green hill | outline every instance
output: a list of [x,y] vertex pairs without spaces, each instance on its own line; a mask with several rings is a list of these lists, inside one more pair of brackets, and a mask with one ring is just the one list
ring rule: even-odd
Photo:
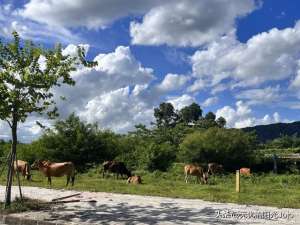
[[258,125],[258,126],[242,128],[242,130],[246,131],[247,132],[255,131],[257,135],[258,140],[261,142],[265,142],[268,140],[272,140],[279,137],[283,135],[293,136],[295,133],[300,134],[300,121],[296,121],[298,122],[288,123],[278,123],[266,125]]

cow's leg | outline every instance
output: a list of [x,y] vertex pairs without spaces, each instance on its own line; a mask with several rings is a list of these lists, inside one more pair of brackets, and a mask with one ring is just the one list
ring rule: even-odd
[[70,175],[67,175],[67,181],[66,186],[68,186],[70,179]]
[[48,180],[48,184],[51,186],[52,185],[51,178],[49,175]]
[[185,178],[185,182],[188,183],[188,175],[186,173]]
[[74,186],[75,176],[75,174],[73,174],[73,176],[71,177],[72,181],[71,179],[72,186]]

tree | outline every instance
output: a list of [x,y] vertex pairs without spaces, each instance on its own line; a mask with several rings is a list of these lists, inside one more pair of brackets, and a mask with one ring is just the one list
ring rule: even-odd
[[[61,84],[74,85],[75,82],[70,75],[71,72],[76,70],[77,65],[82,64],[85,66],[94,66],[95,62],[88,62],[84,60],[85,56],[82,48],[78,47],[78,56],[74,57],[69,55],[63,56],[61,45],[57,45],[54,49],[47,50],[36,46],[31,42],[21,43],[19,36],[17,32],[13,32],[13,41],[10,43],[0,43],[0,119],[7,122],[11,129],[12,139],[11,150],[9,155],[5,202],[5,207],[10,206],[11,202],[12,168],[16,158],[17,148],[17,128],[19,123],[25,122],[27,117],[33,113],[46,114],[51,120],[59,115],[56,108],[52,88]],[[45,58],[44,66],[40,61],[43,57]]]
[[160,127],[168,127],[173,126],[175,125],[177,120],[178,120],[178,116],[175,111],[173,105],[170,103],[166,103],[164,102],[160,104],[159,107],[154,109],[154,117],[156,118],[157,126]]
[[83,123],[85,122],[80,121],[79,117],[72,113],[67,119],[63,120],[59,120],[54,124],[54,128],[45,133],[39,140],[39,142],[46,150],[48,158],[52,160],[65,161],[72,161],[75,165],[77,170],[81,171],[85,170],[94,164],[99,163],[104,160],[110,159],[114,156],[109,154],[110,152],[106,145],[104,138],[97,125],[98,124]]
[[181,109],[180,112],[180,119],[186,124],[193,122],[200,120],[199,119],[202,115],[202,110],[200,106],[196,103],[193,103],[189,106],[187,106]]
[[212,162],[220,163],[224,165],[228,169],[236,169],[242,166],[249,166],[250,161],[251,162],[253,150],[256,146],[256,136],[252,134],[241,131],[243,130],[232,129],[228,129],[213,127],[203,131],[197,131],[191,134],[188,134],[183,141],[180,146],[179,158],[187,162],[207,163]]
[[216,116],[213,112],[209,112],[205,115],[205,119],[208,120],[215,121],[216,117]]
[[224,128],[226,124],[226,119],[223,117],[219,117],[216,121],[217,125],[221,128]]

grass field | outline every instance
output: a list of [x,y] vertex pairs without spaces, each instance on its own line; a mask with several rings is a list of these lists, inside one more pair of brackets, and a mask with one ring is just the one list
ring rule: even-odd
[[[67,187],[70,189],[85,191],[110,192],[142,195],[163,196],[168,197],[201,199],[210,201],[260,205],[293,208],[300,208],[300,175],[292,174],[283,174],[279,175],[269,174],[256,174],[249,177],[241,177],[241,193],[235,193],[235,174],[229,174],[221,176],[210,177],[208,185],[195,184],[195,179],[191,179],[191,183],[187,184],[184,182],[183,165],[177,164],[166,173],[158,172],[151,173],[142,171],[135,171],[135,174],[142,176],[143,185],[130,185],[126,184],[126,180],[116,180],[113,176],[103,179],[98,169],[93,169],[86,173],[82,174],[77,174],[74,187]],[[22,184],[28,186],[49,187],[47,183],[47,179],[41,175],[39,171],[33,171],[33,181],[29,182],[21,178]],[[52,178],[52,188],[59,189],[65,188],[66,178]],[[3,174],[0,180],[0,185],[5,185],[5,177]]]

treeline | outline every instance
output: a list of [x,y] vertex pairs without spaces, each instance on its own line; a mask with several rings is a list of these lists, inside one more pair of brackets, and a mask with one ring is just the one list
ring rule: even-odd
[[[166,171],[174,162],[178,162],[206,164],[209,162],[215,162],[223,164],[226,170],[232,170],[244,166],[250,166],[252,162],[252,155],[253,151],[256,147],[256,136],[252,133],[247,133],[237,129],[225,129],[226,121],[223,117],[217,118],[212,111],[202,116],[202,109],[198,104],[194,103],[178,111],[175,110],[171,103],[161,103],[158,108],[154,109],[155,121],[150,129],[143,124],[136,125],[135,130],[126,134],[117,134],[108,130],[101,130],[97,124],[91,124],[81,121],[78,117],[73,114],[66,119],[57,121],[52,129],[45,130],[44,134],[37,140],[29,144],[19,144],[18,149],[18,158],[26,160],[31,163],[37,159],[48,159],[54,161],[73,161],[79,171],[84,171],[93,166],[98,165],[104,161],[114,159],[123,161],[132,169],[141,169],[151,171],[157,170]],[[5,156],[8,152],[9,144],[2,142],[0,145],[0,155]]]

